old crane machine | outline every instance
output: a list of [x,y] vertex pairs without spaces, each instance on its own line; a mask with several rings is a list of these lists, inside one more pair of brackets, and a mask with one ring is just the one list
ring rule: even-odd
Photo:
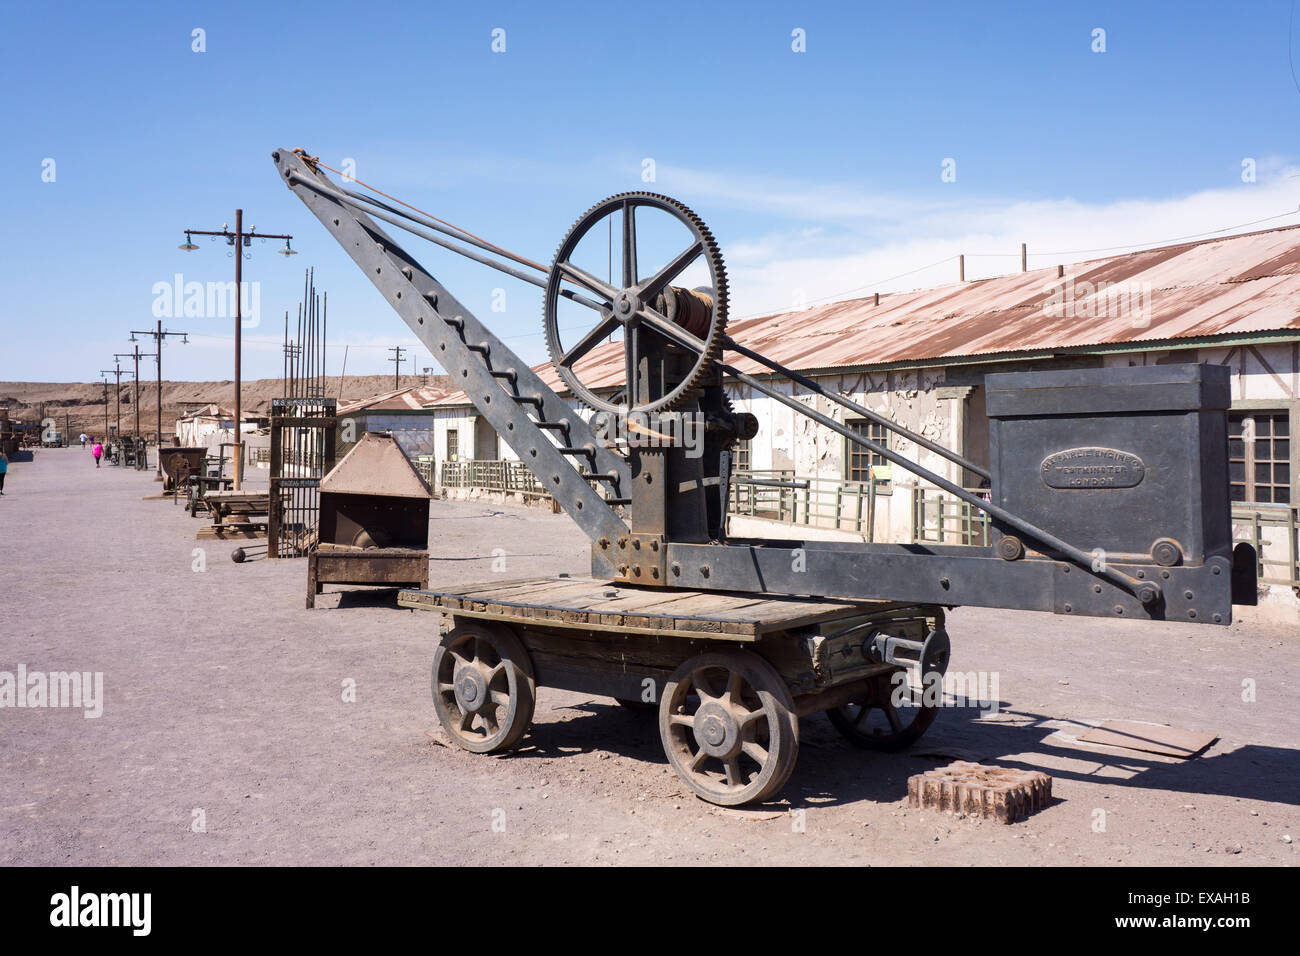
[[[440,611],[449,618],[434,656],[431,693],[447,734],[475,753],[512,749],[530,727],[537,685],[609,695],[631,707],[655,708],[668,760],[687,786],[708,802],[733,805],[770,798],[786,783],[797,759],[800,717],[824,711],[848,741],[890,751],[914,742],[936,718],[933,696],[914,694],[924,675],[942,674],[950,656],[943,609],[966,605],[1227,625],[1233,604],[1254,603],[1256,565],[1249,547],[1232,548],[1225,422],[1230,393],[1225,368],[1191,365],[1017,373],[986,376],[991,465],[981,467],[727,336],[728,285],[722,256],[709,229],[689,208],[666,196],[631,191],[596,204],[571,227],[549,267],[526,259],[352,180],[332,181],[319,161],[299,149],[272,153],[277,170],[592,543],[592,576],[489,583],[472,589],[404,591],[403,605]],[[755,417],[734,411],[723,388],[726,381],[743,384],[988,514],[995,532],[991,547],[737,539],[727,535],[726,513],[733,447],[758,430]],[[541,288],[546,339],[558,376],[592,414],[580,415],[431,275],[380,221]],[[727,361],[728,353],[744,358],[988,481],[988,501]],[[585,237],[609,238],[610,271],[604,280],[577,253]],[[703,440],[688,444],[673,424],[696,422]],[[610,352],[621,353],[621,375],[609,380]],[[654,248],[637,228],[655,222]]]

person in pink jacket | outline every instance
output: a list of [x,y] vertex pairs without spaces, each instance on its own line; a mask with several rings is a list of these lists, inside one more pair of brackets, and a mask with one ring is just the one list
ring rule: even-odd
[[103,446],[101,442],[96,441],[92,448],[92,454],[94,458],[96,468],[100,468],[100,460],[103,454]]

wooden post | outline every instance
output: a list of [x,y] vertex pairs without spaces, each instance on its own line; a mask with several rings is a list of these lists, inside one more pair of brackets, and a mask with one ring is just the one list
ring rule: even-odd
[[1021,243],[1021,259],[1022,273],[1027,272],[1027,243]]
[[964,254],[959,255],[959,281],[965,282],[965,271]]

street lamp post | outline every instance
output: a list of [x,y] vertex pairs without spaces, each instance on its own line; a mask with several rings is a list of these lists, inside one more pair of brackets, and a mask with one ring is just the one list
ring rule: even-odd
[[199,248],[192,240],[192,235],[220,236],[226,238],[227,244],[234,247],[235,269],[235,321],[234,404],[233,489],[240,490],[242,469],[241,404],[242,320],[242,269],[243,249],[251,244],[253,238],[285,239],[285,248],[278,251],[287,257],[296,253],[290,246],[291,235],[256,233],[255,225],[247,234],[242,230],[242,209],[236,209],[235,232],[230,232],[223,223],[222,231],[211,231],[191,229],[185,230],[186,242],[177,248],[190,253]]
[[[178,335],[182,336],[182,344],[188,343],[187,333],[178,331],[164,331],[159,318],[155,330],[132,330],[129,341],[138,342],[137,335],[148,335],[154,337],[156,345],[156,353],[153,353],[156,360],[157,374],[157,421],[156,440],[157,448],[161,450],[162,424],[161,356],[163,344],[166,337]],[[157,463],[156,480],[161,480],[161,460],[156,451]]]

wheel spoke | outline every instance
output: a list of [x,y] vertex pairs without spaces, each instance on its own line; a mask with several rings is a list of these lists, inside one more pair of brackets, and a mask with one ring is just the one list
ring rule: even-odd
[[625,378],[627,394],[633,396],[639,394],[636,386],[639,372],[638,333],[635,325],[630,325],[626,328],[624,345],[625,359]]
[[565,277],[591,292],[605,298],[604,308],[612,307],[613,299],[618,295],[618,290],[570,262],[561,262],[556,266]]
[[494,709],[488,709],[479,713],[483,719],[485,724],[487,736],[493,736],[497,734],[500,729]]
[[508,708],[511,701],[511,697],[507,692],[499,691],[492,691],[490,695],[492,701],[498,706]]
[[748,729],[753,724],[766,717],[766,711],[760,708],[746,712],[738,718],[738,724],[741,731]]
[[726,694],[728,701],[734,705],[741,704],[740,693],[743,686],[743,679],[741,675],[738,671],[733,671],[729,673],[727,685]]
[[662,269],[644,283],[637,287],[637,295],[644,301],[652,299],[656,296],[675,278],[704,252],[704,243],[698,240],[672,260]]
[[558,357],[556,364],[568,367],[587,353],[615,330],[619,324],[618,320],[611,314],[607,314],[599,323],[588,332],[571,348]]
[[471,731],[473,726],[475,715],[474,711],[466,711],[462,713],[459,724],[459,728],[461,732],[467,733]]
[[641,309],[636,313],[642,324],[647,325],[677,345],[703,355],[707,349],[707,344],[684,328],[678,325],[648,306],[643,305]]
[[446,683],[440,682],[438,685],[439,692],[445,694],[450,693],[454,693],[455,685],[451,683]]
[[489,685],[499,677],[506,674],[506,664],[503,660],[494,665],[490,670],[486,676],[486,683]]
[[625,201],[623,205],[623,228],[622,283],[625,289],[634,286],[637,280],[637,256],[634,205],[631,201]]
[[882,706],[892,729],[896,733],[900,733],[903,729],[902,721],[891,701]]
[[735,755],[724,761],[727,782],[730,787],[737,788],[743,786],[744,782],[744,776],[740,768],[738,759]]
[[765,764],[769,755],[769,751],[755,742],[751,741],[743,744],[742,748],[742,752],[753,760],[762,768]]
[[707,752],[702,749],[696,752],[689,762],[689,769],[693,772],[700,772],[700,768],[709,758]]
[[669,722],[671,726],[681,726],[694,729],[694,719],[693,715],[677,714],[672,714]]

